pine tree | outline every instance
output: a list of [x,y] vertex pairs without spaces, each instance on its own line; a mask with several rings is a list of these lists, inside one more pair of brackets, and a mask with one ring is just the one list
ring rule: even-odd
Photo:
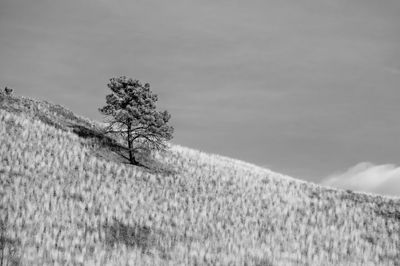
[[131,164],[140,165],[135,156],[138,152],[156,150],[164,150],[166,147],[166,141],[171,140],[173,132],[173,127],[167,124],[172,116],[166,111],[156,111],[157,95],[152,92],[148,83],[142,85],[138,80],[128,79],[124,76],[116,78],[111,78],[107,86],[113,92],[106,96],[106,105],[98,110],[107,118],[108,125],[106,129],[106,133],[119,134],[124,139],[126,152],[121,154],[124,158],[128,159]]

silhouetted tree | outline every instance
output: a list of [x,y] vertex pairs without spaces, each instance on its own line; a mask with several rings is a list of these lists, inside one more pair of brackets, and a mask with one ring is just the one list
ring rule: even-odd
[[121,154],[124,158],[128,159],[131,164],[139,165],[140,163],[135,159],[135,154],[142,151],[157,150],[165,150],[167,141],[172,139],[173,127],[168,125],[171,115],[166,111],[161,112],[156,110],[157,95],[151,92],[149,83],[142,85],[138,80],[128,79],[124,76],[116,78],[111,78],[107,86],[113,92],[106,96],[106,105],[98,110],[107,118],[108,125],[106,129],[106,133],[113,133],[121,135],[125,141],[126,147],[125,147],[127,155]]

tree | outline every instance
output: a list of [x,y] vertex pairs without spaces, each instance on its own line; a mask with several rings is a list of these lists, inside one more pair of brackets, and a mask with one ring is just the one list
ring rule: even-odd
[[112,133],[120,135],[124,141],[124,147],[125,153],[121,153],[121,156],[128,160],[132,164],[137,165],[141,164],[136,159],[135,154],[142,151],[163,150],[166,148],[166,141],[171,140],[173,132],[173,127],[168,125],[171,115],[166,111],[156,111],[157,95],[152,92],[148,83],[142,85],[138,80],[128,79],[124,76],[116,78],[111,78],[107,86],[113,92],[106,96],[106,105],[98,110],[106,116],[108,124],[105,133]]

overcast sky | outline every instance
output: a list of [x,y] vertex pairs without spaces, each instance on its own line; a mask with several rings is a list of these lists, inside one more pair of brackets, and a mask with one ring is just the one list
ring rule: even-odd
[[317,182],[349,168],[363,162],[363,166],[385,165],[400,166],[400,1],[396,0],[291,0],[262,1],[208,0],[133,1],[79,0],[58,1],[54,0],[0,0],[0,86],[13,87],[17,94],[51,101],[65,106],[77,113],[97,120],[102,119],[97,110],[105,101],[108,78],[124,75],[150,83],[154,92],[159,93],[159,106],[170,111],[175,129],[175,143],[248,161],[294,177]]

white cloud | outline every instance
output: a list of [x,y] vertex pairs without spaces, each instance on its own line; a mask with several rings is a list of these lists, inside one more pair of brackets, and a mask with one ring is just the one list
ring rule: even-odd
[[345,189],[350,189],[356,191],[368,192],[392,196],[400,196],[400,168],[392,164],[376,165],[366,162],[362,162],[342,173],[334,174],[328,177],[321,182],[324,185]]

